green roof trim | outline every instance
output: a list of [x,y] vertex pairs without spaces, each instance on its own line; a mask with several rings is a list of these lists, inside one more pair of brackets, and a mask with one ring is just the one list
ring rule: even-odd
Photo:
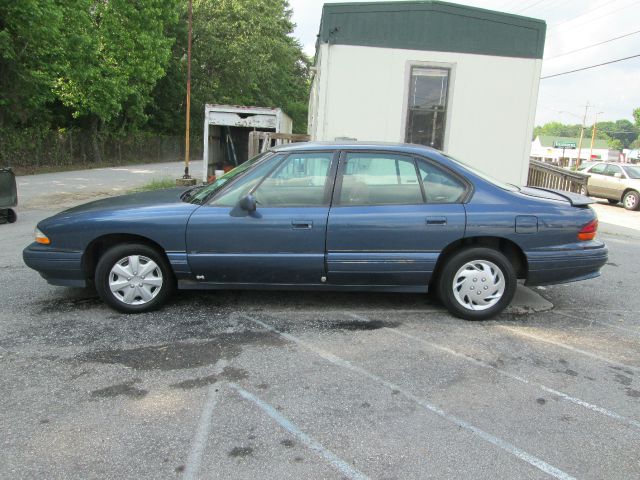
[[[546,135],[538,135],[541,146],[548,148],[554,148],[555,143],[576,143],[576,149],[579,144],[579,138],[566,137]],[[597,149],[609,149],[608,145],[606,140],[595,138],[593,147]],[[583,149],[590,148],[591,142],[591,138],[583,138],[582,147]]]
[[428,0],[416,1],[404,1],[356,3],[332,3],[324,4],[318,39],[319,43],[462,53],[537,59],[543,58],[546,27],[546,23],[542,20],[457,4]]

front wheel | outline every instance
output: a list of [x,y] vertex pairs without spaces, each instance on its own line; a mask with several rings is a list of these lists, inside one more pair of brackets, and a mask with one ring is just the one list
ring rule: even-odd
[[150,311],[160,307],[166,300],[172,292],[175,286],[175,282],[171,268],[165,257],[154,249],[146,245],[138,244],[122,244],[114,247],[105,252],[99,260],[96,268],[95,277],[96,290],[103,301],[113,308],[124,313],[140,313]]
[[623,204],[625,209],[630,210],[637,210],[640,206],[640,194],[635,191],[629,191],[624,195],[623,200]]
[[491,318],[503,311],[509,304],[514,296],[517,284],[517,278],[513,267],[509,261],[501,252],[486,247],[473,247],[459,251],[449,258],[441,273],[437,286],[440,298],[449,312],[458,317],[468,320],[483,320]]

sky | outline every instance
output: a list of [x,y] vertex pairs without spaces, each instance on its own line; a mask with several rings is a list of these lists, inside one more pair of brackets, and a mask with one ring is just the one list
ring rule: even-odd
[[[552,75],[629,56],[640,54],[640,33],[576,52],[568,53],[581,48],[640,30],[640,0],[468,0],[460,2],[454,0],[450,2],[522,15],[545,20],[547,24],[547,31],[542,76]],[[536,115],[536,126],[551,121],[560,121],[564,123],[581,123],[585,110],[585,105],[590,104],[586,124],[594,123],[597,114],[598,121],[624,119],[633,120],[632,111],[640,106],[640,56],[633,59],[575,73],[541,80]],[[306,53],[313,56],[324,0],[289,0],[296,25],[294,36],[298,38]]]

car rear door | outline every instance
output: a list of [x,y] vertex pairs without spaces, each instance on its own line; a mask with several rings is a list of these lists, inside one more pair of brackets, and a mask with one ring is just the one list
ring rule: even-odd
[[337,181],[327,227],[327,280],[329,284],[360,286],[397,286],[402,290],[425,291],[438,257],[443,248],[464,235],[466,214],[462,201],[469,187],[462,179],[425,159],[389,152],[346,151],[341,156]]
[[[332,151],[292,153],[278,157],[266,164],[256,168],[191,216],[187,230],[188,260],[192,271],[200,282],[229,285],[238,284],[280,284],[285,285],[320,284],[325,272],[325,244],[327,217],[337,162]],[[256,212],[243,211],[238,205],[238,200],[251,191],[258,201]]]
[[596,196],[600,196],[604,195],[606,183],[606,178],[604,174],[607,164],[605,163],[598,163],[590,168],[587,174],[589,175],[588,184],[588,188],[589,194]]

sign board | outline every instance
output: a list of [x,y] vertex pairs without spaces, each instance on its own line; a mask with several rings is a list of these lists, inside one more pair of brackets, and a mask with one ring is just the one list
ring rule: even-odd
[[576,143],[574,142],[560,141],[554,141],[554,148],[564,148],[575,149],[576,147]]

